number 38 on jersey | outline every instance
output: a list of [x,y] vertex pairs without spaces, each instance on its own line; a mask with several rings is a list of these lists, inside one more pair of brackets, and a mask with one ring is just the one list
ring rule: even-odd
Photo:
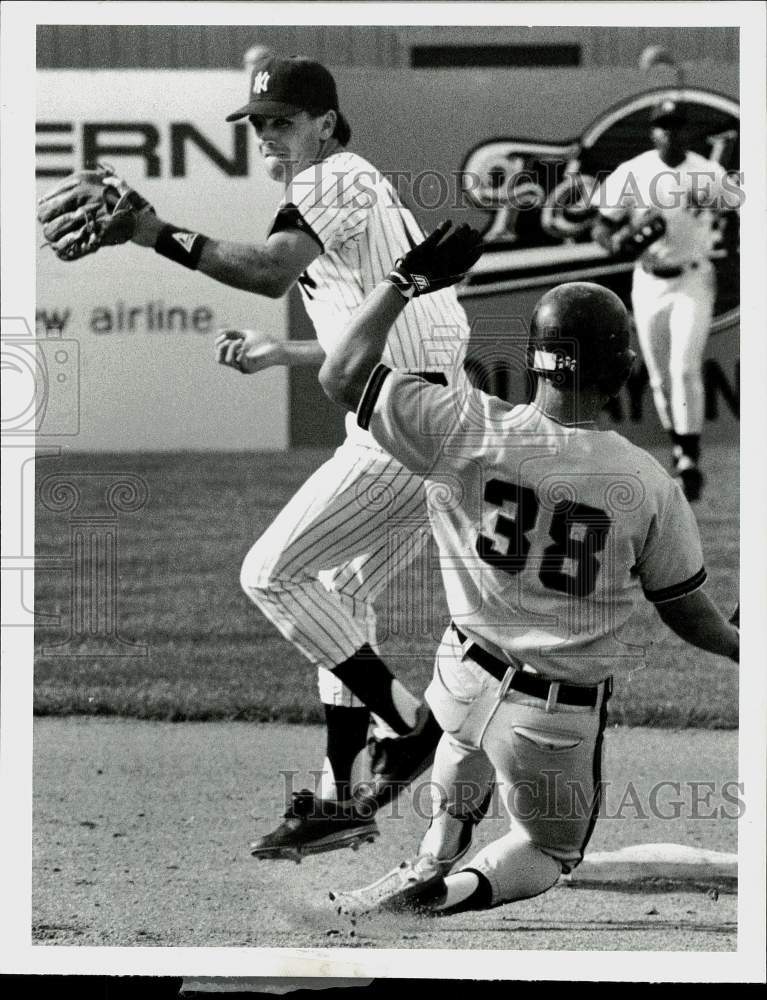
[[523,571],[527,565],[538,567],[538,578],[545,588],[578,598],[586,597],[594,591],[601,567],[600,555],[604,549],[612,521],[606,511],[572,500],[562,500],[551,509],[542,509],[538,496],[532,488],[492,478],[485,486],[484,501],[498,509],[493,528],[493,539],[479,532],[476,541],[476,552],[486,563],[513,576]]

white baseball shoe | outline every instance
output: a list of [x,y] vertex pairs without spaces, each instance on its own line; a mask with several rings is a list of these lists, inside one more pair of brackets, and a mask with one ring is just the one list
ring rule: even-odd
[[430,904],[443,898],[446,890],[442,873],[443,867],[432,855],[425,854],[403,862],[378,880],[363,888],[341,892],[329,892],[338,914],[352,916],[373,911],[395,911],[405,909],[427,909]]

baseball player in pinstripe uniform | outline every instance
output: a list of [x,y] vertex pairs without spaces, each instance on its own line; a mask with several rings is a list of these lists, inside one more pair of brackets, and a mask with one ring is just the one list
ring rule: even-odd
[[[592,283],[570,283],[551,290],[538,303],[531,323],[529,365],[539,375],[534,402],[516,406],[476,390],[432,385],[416,374],[394,371],[381,359],[391,324],[410,307],[405,296],[458,271],[471,235],[443,227],[402,260],[357,312],[345,334],[332,347],[319,375],[327,395],[356,413],[357,423],[405,467],[444,487],[429,507],[453,624],[444,635],[426,697],[444,731],[432,770],[433,817],[418,854],[364,889],[330,894],[341,913],[410,905],[441,913],[484,908],[540,894],[581,861],[599,810],[602,736],[613,673],[641,659],[643,649],[630,641],[628,627],[639,594],[655,604],[664,623],[693,645],[738,661],[739,633],[700,590],[706,578],[696,521],[680,487],[654,459],[615,432],[596,430],[597,414],[627,379],[635,356],[629,348],[629,315],[616,295]],[[448,874],[470,847],[472,829],[496,780],[512,821],[510,833],[488,845],[461,870]]]
[[[431,762],[440,731],[427,707],[392,676],[377,652],[374,598],[419,553],[429,536],[423,482],[385,452],[350,417],[346,442],[306,483],[247,554],[240,574],[243,588],[260,610],[319,670],[319,687],[329,731],[321,801],[308,791],[296,792],[282,824],[251,846],[254,857],[297,857],[373,838],[377,832],[373,816],[339,810],[334,802],[349,799],[352,763],[367,741],[369,710],[393,732],[371,745],[374,780],[368,803],[378,807]],[[358,307],[389,270],[390,261],[423,238],[420,228],[384,177],[366,160],[345,148],[351,132],[339,110],[335,84],[325,68],[308,60],[265,58],[253,66],[248,102],[227,120],[247,117],[254,127],[268,174],[285,185],[285,195],[263,248],[229,251],[205,246],[200,269],[265,294],[284,294],[296,280],[317,334],[317,342],[282,342],[260,331],[225,330],[217,339],[218,361],[247,374],[276,365],[319,365]],[[420,371],[438,382],[461,382],[469,328],[452,287],[420,300],[393,325],[384,356],[391,368]]]
[[[377,837],[374,811],[430,764],[441,732],[427,705],[396,680],[378,654],[373,600],[390,578],[414,559],[429,537],[423,481],[403,467],[350,419],[347,440],[302,488],[247,554],[240,577],[246,594],[316,668],[329,731],[321,797],[306,790],[296,793],[281,826],[252,845],[255,857],[296,858]],[[422,240],[422,232],[387,180],[368,162],[345,148],[352,132],[340,111],[334,78],[321,64],[302,58],[280,59],[263,49],[252,66],[247,103],[226,120],[248,119],[254,128],[267,174],[285,187],[285,194],[265,242],[251,245],[216,239],[163,221],[150,204],[105,166],[71,175],[41,200],[38,214],[46,236],[62,260],[72,260],[128,239],[227,285],[271,297],[282,297],[298,281],[318,341],[282,341],[256,330],[223,330],[215,341],[218,361],[248,375],[276,365],[318,367],[361,303],[387,273],[390,261]],[[393,369],[414,370],[439,383],[461,383],[469,328],[452,287],[419,300],[393,324],[384,358]],[[366,787],[365,809],[347,807],[353,763],[366,743],[371,711],[386,735],[370,743],[372,780]]]
[[[698,500],[704,480],[699,466],[704,410],[702,362],[714,309],[716,281],[710,254],[718,234],[717,225],[721,212],[737,207],[736,192],[723,186],[727,174],[721,165],[685,148],[685,113],[674,101],[664,101],[651,114],[651,136],[654,148],[619,165],[605,181],[599,196],[599,220],[594,230],[595,239],[613,254],[623,252],[618,230],[628,221],[635,224],[649,213],[661,216],[663,233],[637,257],[632,286],[632,306],[638,336],[661,426],[672,438],[674,474],[679,477],[689,501]],[[730,221],[729,234],[735,231]]]
[[[350,418],[345,443],[303,486],[245,557],[241,578],[245,593],[319,671],[319,688],[329,730],[322,797],[331,800],[329,809],[307,790],[295,794],[282,825],[251,845],[254,857],[296,857],[373,838],[377,831],[371,815],[341,814],[333,802],[348,800],[352,763],[367,740],[368,709],[404,740],[385,738],[373,743],[374,802],[379,805],[430,764],[440,731],[427,707],[394,678],[377,653],[374,601],[391,577],[413,560],[429,537],[423,483],[378,447]],[[386,274],[391,260],[423,237],[420,228],[384,177],[362,157],[345,149],[350,129],[339,112],[335,86],[327,70],[310,61],[267,58],[254,66],[249,100],[228,119],[248,117],[254,127],[269,176],[285,185],[285,194],[265,246],[286,238],[300,247],[290,274],[299,282],[305,306],[317,333],[317,343],[279,342],[258,331],[223,330],[217,341],[219,361],[249,374],[277,364],[319,364],[362,301]],[[392,368],[423,371],[435,380],[461,382],[469,327],[452,288],[426,298],[393,326],[385,352]]]

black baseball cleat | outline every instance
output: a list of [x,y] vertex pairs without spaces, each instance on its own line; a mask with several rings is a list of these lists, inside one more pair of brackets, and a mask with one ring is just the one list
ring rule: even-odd
[[683,455],[677,460],[673,473],[674,477],[681,480],[682,487],[688,502],[695,502],[699,500],[701,495],[704,480],[699,468],[695,462],[687,456]]
[[380,834],[373,817],[361,815],[352,807],[332,800],[324,800],[317,797],[308,789],[292,793],[292,801],[284,816],[284,822],[273,831],[250,844],[250,853],[254,858],[272,860],[292,860],[299,864],[303,856],[328,852],[348,847],[357,850],[361,844],[373,842]]
[[431,766],[442,732],[428,705],[424,703],[419,706],[415,727],[411,732],[399,737],[378,739],[372,738],[367,742],[370,761],[371,779],[355,789],[355,799],[364,813],[372,812],[396,798],[412,781]]

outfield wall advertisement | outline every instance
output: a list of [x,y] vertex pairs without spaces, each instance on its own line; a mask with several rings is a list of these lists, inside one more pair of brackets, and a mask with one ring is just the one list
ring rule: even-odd
[[[649,109],[664,95],[683,101],[691,121],[693,148],[737,171],[739,153],[737,67],[688,64],[684,91],[630,69],[427,71],[337,70],[341,104],[353,127],[352,147],[385,171],[426,229],[447,216],[481,228],[488,248],[461,296],[474,330],[471,355],[483,385],[517,399],[522,385],[507,351],[507,329],[524,327],[537,296],[561,280],[597,280],[628,299],[631,266],[610,261],[592,241],[582,201],[595,179],[648,146]],[[212,339],[221,325],[257,325],[294,338],[313,334],[296,291],[281,303],[229,289],[131,245],[107,249],[83,261],[63,265],[45,248],[38,253],[37,335],[53,372],[57,357],[78,358],[79,404],[75,447],[102,449],[178,448],[273,449],[293,445],[330,445],[341,439],[341,415],[324,399],[312,371],[274,371],[245,380],[213,363]],[[224,114],[242,104],[246,79],[241,71],[150,71],[45,71],[38,74],[37,168],[39,192],[88,161],[106,160],[155,205],[163,218],[215,236],[240,240],[263,239],[281,192],[263,175],[248,124],[225,124]],[[708,434],[735,436],[738,424],[738,257],[720,254],[716,260],[719,293],[706,361]],[[650,440],[659,429],[642,368],[608,419],[636,440]],[[49,413],[57,411],[54,378]]]
[[[256,325],[285,336],[286,303],[237,291],[165,260],[151,251],[131,245],[105,249],[78,262],[62,263],[46,247],[38,251],[36,321],[38,361],[47,371],[48,407],[40,416],[39,437],[54,434],[73,449],[99,450],[180,449],[281,449],[287,446],[287,373],[275,369],[266,377],[248,379],[215,363],[212,342],[219,326]],[[242,75],[229,71],[141,71],[39,72],[37,102],[37,194],[43,194],[63,176],[91,161],[106,161],[140,191],[166,220],[223,238],[244,241],[263,238],[282,191],[254,166],[248,124],[226,125],[225,113],[242,103]]]

